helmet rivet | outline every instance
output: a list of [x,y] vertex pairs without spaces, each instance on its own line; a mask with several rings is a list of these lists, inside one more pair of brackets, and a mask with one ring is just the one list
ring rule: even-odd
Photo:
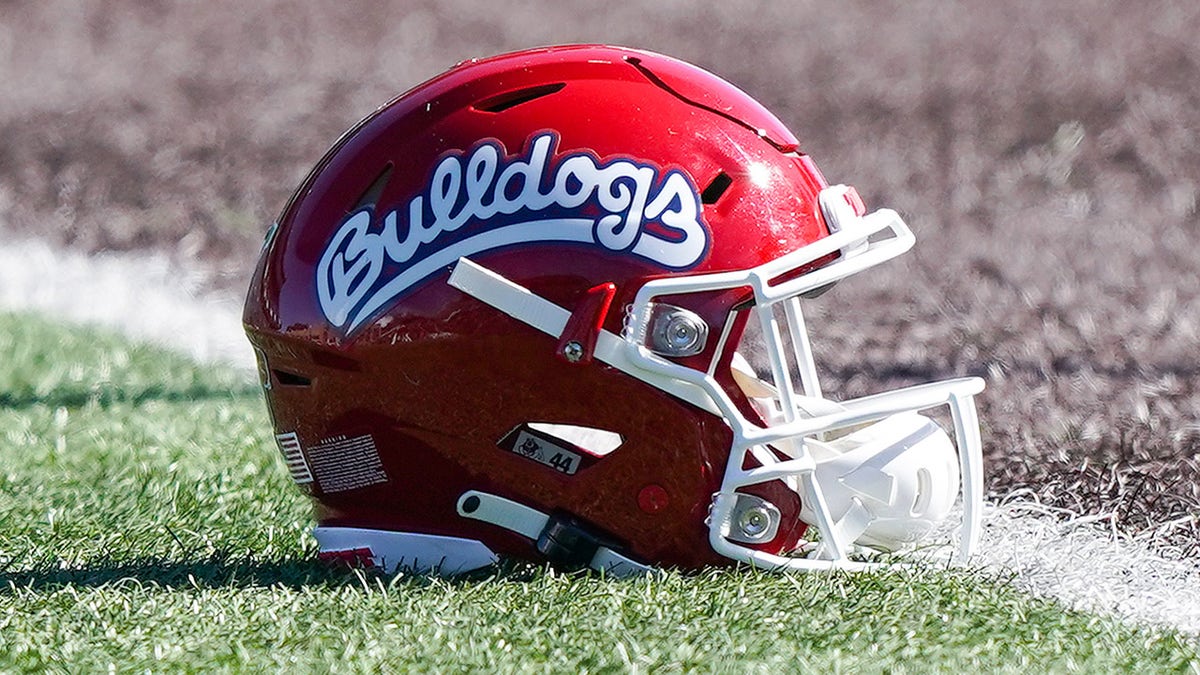
[[700,316],[688,310],[659,303],[653,310],[654,315],[651,321],[649,345],[655,353],[674,358],[692,356],[700,353],[704,350],[707,338],[708,327]]
[[738,520],[738,526],[744,536],[749,538],[756,539],[761,536],[769,529],[771,522],[771,518],[767,510],[761,507],[753,507],[742,512]]
[[584,351],[582,345],[577,341],[568,341],[563,348],[563,355],[570,363],[577,363],[584,357]]

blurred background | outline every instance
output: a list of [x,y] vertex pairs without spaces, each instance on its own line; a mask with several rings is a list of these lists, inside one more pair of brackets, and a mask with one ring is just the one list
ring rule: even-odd
[[931,1],[836,3],[662,0],[651,2],[339,2],[335,3],[0,0],[0,243],[33,237],[82,252],[141,251],[206,265],[214,289],[242,293],[263,234],[296,184],[342,131],[392,97],[464,59],[550,43],[607,42],[659,51],[701,65],[747,90],[789,125],[831,181],[855,184],[871,206],[900,210],[919,237],[915,252],[852,280],[811,304],[810,326],[827,390],[842,398],[938,378],[972,374],[988,379],[982,410],[990,486],[998,496],[1022,489],[1053,506],[1113,516],[1128,532],[1160,527],[1196,550],[1200,489],[1200,224],[1197,220],[1200,161],[1200,3]]

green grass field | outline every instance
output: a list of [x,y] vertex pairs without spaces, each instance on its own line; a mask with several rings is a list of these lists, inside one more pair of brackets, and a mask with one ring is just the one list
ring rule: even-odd
[[973,672],[978,671],[1197,672],[1197,646],[1175,633],[1133,628],[1114,620],[1064,610],[1052,602],[1032,599],[979,572],[910,571],[852,575],[772,575],[746,569],[690,575],[667,573],[625,582],[513,564],[493,574],[458,580],[369,574],[315,563],[305,501],[290,483],[274,448],[257,388],[242,375],[192,364],[183,358],[91,330],[63,328],[29,316],[0,315],[0,671],[55,670],[66,672],[127,671],[536,671]]

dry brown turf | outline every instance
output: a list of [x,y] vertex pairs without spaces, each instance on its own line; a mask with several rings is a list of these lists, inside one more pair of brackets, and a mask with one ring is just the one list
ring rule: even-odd
[[1177,519],[1174,540],[1196,552],[1200,490],[1200,349],[1200,226],[1196,220],[1200,154],[1200,2],[943,2],[689,2],[337,2],[300,10],[294,2],[0,1],[0,220],[11,230],[88,250],[156,248],[209,262],[229,288],[242,287],[264,230],[298,180],[343,129],[397,93],[465,58],[554,42],[602,41],[654,49],[703,65],[748,90],[790,125],[831,180],[856,184],[872,204],[900,209],[919,236],[915,253],[847,282],[813,304],[811,326],[829,391],[844,397],[937,378],[976,373],[989,381],[982,407],[990,486],[1000,494],[1026,485],[1048,502],[1080,511],[1112,513],[1130,533]]

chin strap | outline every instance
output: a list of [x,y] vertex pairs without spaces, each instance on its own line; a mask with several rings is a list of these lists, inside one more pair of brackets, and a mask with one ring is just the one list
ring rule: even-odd
[[586,566],[614,577],[630,577],[648,573],[653,569],[618,553],[580,524],[566,517],[548,515],[538,510],[492,494],[473,490],[462,493],[457,504],[458,515],[501,527],[535,541],[539,551],[553,562]]

